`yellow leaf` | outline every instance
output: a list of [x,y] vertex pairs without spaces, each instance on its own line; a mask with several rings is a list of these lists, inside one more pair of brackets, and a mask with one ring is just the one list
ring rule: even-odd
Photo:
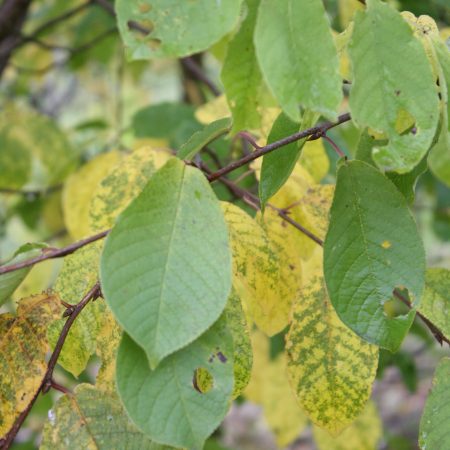
[[353,424],[345,430],[337,437],[332,437],[325,431],[313,426],[314,438],[319,450],[376,450],[378,447],[378,442],[382,435],[382,424],[375,406],[372,402],[369,402],[366,408]]
[[48,323],[57,318],[61,312],[61,305],[58,297],[54,295],[41,294],[20,300],[15,316],[8,313],[0,314],[0,438],[5,435],[17,417],[26,407],[40,386],[47,367],[45,356],[49,348],[46,336]]
[[297,403],[294,395],[289,386],[286,374],[286,362],[284,353],[279,354],[274,360],[270,360],[268,338],[257,331],[252,337],[254,360],[251,381],[245,392],[245,396],[250,400],[262,406],[265,420],[275,435],[278,447],[283,448],[296,439],[307,424],[307,417]]
[[301,290],[299,299],[293,307],[291,323],[286,345],[288,357],[288,376],[299,401],[314,423],[335,435],[352,423],[364,407],[369,397],[378,364],[378,348],[364,341],[341,322],[329,300],[321,268],[322,264],[322,252],[317,252],[316,260],[312,263],[316,268],[316,272],[310,274]]
[[169,150],[163,149],[156,149],[149,147],[143,147],[129,154],[117,165],[108,174],[99,184],[92,197],[89,208],[89,219],[88,221],[91,232],[100,232],[112,227],[114,225],[115,219],[141,191],[153,174],[169,160],[172,156]]
[[105,309],[102,325],[97,337],[96,353],[102,361],[96,380],[96,387],[104,391],[115,392],[115,375],[116,357],[117,349],[121,339],[122,331],[109,309]]
[[297,295],[300,279],[299,273],[300,267],[297,261],[291,261],[289,254],[283,252],[277,244],[268,237],[265,231],[258,223],[237,206],[227,203],[223,203],[223,209],[230,233],[230,239],[233,256],[233,285],[247,308],[250,315],[260,329],[270,336],[280,332],[287,324],[291,306]]
[[230,117],[231,115],[225,95],[221,95],[206,103],[199,107],[195,112],[195,116],[197,120],[201,123],[206,125],[210,123],[223,118]]
[[328,173],[330,164],[329,165],[329,160],[324,147],[322,139],[318,139],[313,141],[307,141],[303,147],[299,162],[302,167],[311,175],[315,182],[319,183]]
[[66,227],[70,234],[75,239],[80,239],[89,235],[90,232],[88,220],[89,216],[89,206],[92,195],[99,183],[120,160],[121,156],[119,152],[114,151],[99,155],[84,165],[75,173],[69,176],[64,186],[63,197],[63,208]]
[[342,28],[346,28],[353,19],[356,12],[360,10],[364,10],[364,5],[358,0],[338,0],[339,20]]

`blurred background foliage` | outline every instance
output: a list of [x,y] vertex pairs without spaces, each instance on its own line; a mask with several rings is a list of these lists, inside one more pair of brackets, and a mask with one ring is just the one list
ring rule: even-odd
[[[0,259],[4,261],[24,242],[45,242],[57,247],[70,243],[62,207],[62,185],[67,177],[84,163],[99,154],[113,150],[126,151],[145,143],[177,150],[202,125],[227,114],[224,99],[216,99],[204,85],[198,82],[186,64],[177,60],[161,60],[149,62],[126,62],[114,19],[105,8],[94,2],[78,0],[34,0],[23,29],[24,36],[33,36],[17,48],[3,74],[0,90]],[[418,321],[398,354],[382,351],[373,397],[380,411],[384,430],[380,448],[398,450],[416,449],[418,426],[425,397],[429,388],[433,369],[443,351]],[[427,171],[419,178],[413,210],[425,242],[429,267],[450,267],[450,191]],[[259,407],[243,399],[239,399],[222,426],[207,444],[207,450],[234,449],[276,449],[276,441]],[[51,286],[61,266],[61,261],[50,260],[33,268],[10,302],[1,309],[12,311],[19,298],[44,290]],[[17,449],[37,449],[42,426],[57,395],[53,392],[40,398],[19,435]],[[450,37],[450,0],[388,0],[398,9],[433,16],[444,35]],[[357,0],[324,0],[334,29],[340,33],[350,22],[353,12],[361,6]],[[221,87],[219,75],[226,43],[218,42],[208,53],[193,57],[217,86]],[[212,145],[218,161],[205,154],[204,161],[213,167],[216,162],[222,164],[248,150],[237,143],[219,139]],[[351,123],[331,130],[330,135],[347,154],[354,154],[359,135]],[[66,386],[93,380],[99,363],[94,359],[77,380],[60,368],[57,375]],[[257,193],[256,178],[243,169],[232,175],[242,186]],[[296,449],[315,449],[308,427],[289,448]],[[336,154],[325,142],[330,167],[324,183],[334,182]],[[272,338],[271,351],[274,359],[285,344],[282,334]],[[215,185],[219,198],[234,200],[223,186]],[[14,146],[15,158],[2,157],[2,147]],[[70,12],[64,21],[57,19]]]

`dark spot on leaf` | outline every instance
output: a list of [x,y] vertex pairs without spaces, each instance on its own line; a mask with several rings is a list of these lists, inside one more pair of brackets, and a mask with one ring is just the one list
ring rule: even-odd
[[399,90],[395,90],[395,95],[398,96],[400,95],[401,91]]
[[217,354],[217,356],[220,361],[220,362],[225,363],[227,362],[227,358],[225,356],[222,352],[218,351]]

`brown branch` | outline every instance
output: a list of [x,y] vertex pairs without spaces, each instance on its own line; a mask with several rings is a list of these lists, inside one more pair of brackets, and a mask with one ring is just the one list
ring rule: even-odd
[[40,255],[17,263],[4,266],[0,266],[0,275],[24,268],[49,259],[63,257],[73,253],[80,248],[103,238],[108,234],[110,230],[107,230],[71,244],[63,248],[44,248]]
[[322,138],[329,142],[332,147],[340,158],[346,158],[346,156],[342,150],[340,148],[335,142],[335,141],[325,134],[323,134]]
[[260,148],[236,161],[233,162],[221,169],[207,176],[207,177],[210,182],[214,181],[238,168],[243,166],[256,159],[284,146],[309,136],[321,136],[327,131],[332,128],[350,120],[351,118],[349,112],[340,116],[336,122],[330,123],[328,122],[322,125],[316,126],[296,133]]
[[202,67],[196,62],[194,58],[190,57],[185,57],[180,59],[180,62],[184,68],[190,72],[196,78],[208,87],[212,94],[217,97],[217,96],[221,95],[221,91],[217,87],[205,74]]
[[1,444],[2,450],[8,450],[12,444],[18,432],[26,419],[38,397],[41,392],[45,394],[52,387],[67,393],[67,389],[54,382],[53,377],[53,372],[70,329],[75,320],[87,304],[92,300],[94,300],[100,296],[101,292],[98,281],[89,291],[78,304],[73,307],[69,316],[62,329],[52,354],[47,365],[47,368],[40,385],[33,397],[30,401],[25,409],[16,420]]

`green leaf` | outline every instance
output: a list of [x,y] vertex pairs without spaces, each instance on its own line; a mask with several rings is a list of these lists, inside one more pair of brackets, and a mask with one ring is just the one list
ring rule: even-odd
[[442,450],[450,447],[450,436],[447,425],[450,420],[450,358],[442,358],[436,370],[433,380],[432,387],[426,402],[424,411],[420,422],[419,435],[419,445],[422,450]]
[[256,57],[253,39],[257,13],[260,0],[246,0],[247,11],[247,15],[241,25],[239,30],[229,43],[221,74],[221,78],[224,85],[227,98],[233,117],[233,126],[231,134],[244,130],[258,129],[261,124],[261,118],[258,108],[260,104],[261,91],[263,87],[262,75],[260,71]]
[[426,271],[425,280],[425,290],[418,310],[428,319],[450,340],[450,271],[442,268],[431,268]]
[[220,206],[208,182],[201,172],[174,158],[154,175],[141,193],[119,217],[115,226],[106,241],[101,261],[101,277],[103,293],[118,321],[136,342],[143,347],[153,368],[166,356],[191,342],[208,328],[219,317],[225,306],[231,287],[231,260],[227,229]]
[[[261,203],[263,209],[268,200],[282,187],[291,174],[300,155],[306,139],[294,142],[264,156],[261,169],[259,192]],[[292,121],[282,112],[274,123],[268,137],[268,144],[272,143],[286,137],[299,131],[299,124]],[[318,118],[317,114],[306,111],[301,122],[301,128],[305,129],[314,125]]]
[[80,384],[75,389],[73,394],[67,394],[60,398],[48,414],[49,419],[44,428],[40,450],[58,449],[73,450],[94,448],[100,450],[120,449],[167,450],[171,448],[153,443],[144,435],[138,431],[128,418],[117,396],[111,393],[106,394],[89,384]]
[[[292,318],[289,333],[286,339],[286,346],[288,357],[288,377],[300,403],[316,425],[327,430],[331,435],[337,435],[345,428],[352,423],[363,410],[369,398],[378,363],[378,348],[364,341],[340,321],[329,300],[322,272],[319,268],[315,273],[310,273],[292,310]],[[317,267],[321,267],[322,254],[319,254]]]
[[435,49],[439,65],[439,81],[442,106],[441,117],[441,127],[437,143],[433,147],[429,153],[428,162],[431,170],[438,179],[450,187],[450,102],[449,98],[450,86],[450,50],[441,42],[435,42]]
[[189,139],[180,149],[177,155],[180,159],[186,160],[190,160],[201,150],[211,142],[223,135],[229,132],[231,125],[231,120],[228,118],[224,118],[215,121],[207,125],[201,130],[192,135]]
[[[43,187],[52,186],[64,180],[67,175],[75,168],[77,153],[71,146],[66,136],[57,126],[55,122],[46,116],[27,110],[22,110],[8,105],[0,115],[0,142],[2,150],[0,154],[0,187],[18,188],[25,183],[33,187]],[[17,182],[9,180],[10,176],[3,172],[7,170],[14,179],[17,175]]]
[[324,273],[331,301],[342,321],[359,335],[370,342],[393,351],[398,349],[414,318],[415,312],[414,308],[403,316],[389,317],[385,311],[385,306],[391,299],[395,288],[407,288],[413,307],[418,305],[424,286],[425,264],[424,248],[413,218],[407,206],[406,200],[397,190],[393,184],[376,169],[363,162],[353,161],[342,164],[338,172],[337,184],[331,212],[330,224],[324,246]]
[[357,12],[349,51],[353,68],[353,81],[350,94],[350,105],[353,120],[361,127],[369,127],[380,133],[384,133],[389,140],[388,145],[376,147],[373,151],[373,158],[380,167],[402,173],[409,172],[418,164],[431,146],[438,123],[439,109],[437,92],[431,67],[422,44],[414,37],[413,32],[397,11],[379,0],[368,0],[368,6],[365,12]]
[[[200,52],[205,50],[234,28],[237,23],[240,12],[241,0],[230,0],[214,2],[207,0],[200,0],[185,2],[180,2],[176,0],[117,0],[116,7],[119,30],[130,60],[148,59],[166,57],[180,57]],[[129,26],[130,21],[149,31],[148,33],[136,30]]]
[[[32,266],[14,271],[0,275],[0,306],[5,303],[25,278],[30,271]],[[41,253],[42,249],[47,247],[47,244],[41,243],[30,243],[22,246],[15,252],[13,257],[4,263],[3,265],[8,265],[15,264],[38,255]]]
[[286,0],[281,2],[277,0],[261,0],[255,32],[255,44],[257,56],[265,80],[286,114],[294,121],[300,121],[300,104],[306,108],[321,114],[332,120],[336,120],[338,108],[342,99],[341,79],[339,73],[339,61],[329,25],[322,2],[314,0]]
[[[122,401],[130,417],[139,428],[153,440],[177,447],[186,447],[193,450],[203,449],[204,440],[213,432],[223,419],[230,405],[233,388],[233,345],[231,336],[227,329],[225,320],[221,319],[213,327],[191,344],[168,357],[154,370],[150,369],[144,352],[128,335],[124,334],[117,356],[117,386]],[[207,392],[199,392],[192,382],[198,369],[207,370],[214,380],[211,389]]]
[[182,103],[160,103],[160,104],[148,106],[136,112],[132,118],[132,128],[136,137],[141,138],[149,137],[156,138],[168,139],[170,147],[177,148],[187,141],[192,134],[201,129],[201,126],[194,116],[194,108],[190,105]]

